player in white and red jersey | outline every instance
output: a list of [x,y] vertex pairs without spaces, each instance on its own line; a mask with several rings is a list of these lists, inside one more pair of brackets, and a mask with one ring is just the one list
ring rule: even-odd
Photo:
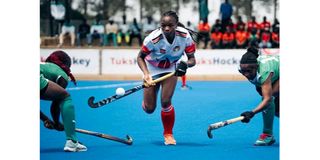
[[[142,106],[145,112],[150,114],[155,111],[157,99],[157,94],[161,85],[161,104],[162,108],[161,115],[164,132],[163,131],[165,145],[176,145],[172,130],[175,122],[175,114],[173,105],[170,103],[177,83],[177,76],[181,76],[185,75],[187,68],[195,66],[195,59],[194,55],[195,51],[195,44],[191,36],[194,32],[183,27],[183,26],[179,21],[177,14],[173,11],[169,11],[162,14],[161,21],[161,27],[151,32],[145,39],[137,58],[138,64],[144,76],[144,81],[150,86],[144,89],[144,96]],[[174,71],[176,72],[174,76],[156,84],[152,84],[152,80]],[[181,61],[180,59],[185,52],[188,58],[187,62]]]

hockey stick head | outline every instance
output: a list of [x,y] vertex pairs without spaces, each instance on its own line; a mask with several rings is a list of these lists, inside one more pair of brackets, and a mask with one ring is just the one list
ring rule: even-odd
[[90,97],[89,97],[88,101],[88,105],[92,108],[98,108],[99,107],[99,103],[94,103],[94,99],[96,99],[92,96]]
[[212,132],[211,134],[212,129],[210,125],[207,130],[207,134],[210,139],[214,138],[213,137]]
[[133,141],[132,136],[131,138],[128,134],[126,137],[127,139],[127,143],[125,144],[132,145]]

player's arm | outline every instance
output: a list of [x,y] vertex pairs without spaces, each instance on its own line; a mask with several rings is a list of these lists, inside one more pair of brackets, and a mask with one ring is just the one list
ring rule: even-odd
[[68,83],[68,81],[61,76],[60,75],[56,81],[57,84],[65,89],[67,87]]
[[54,126],[52,121],[40,110],[40,118],[43,122],[45,127],[49,129],[53,129],[54,127],[52,126]]
[[273,73],[270,73],[268,77],[262,85],[261,87],[263,100],[262,100],[256,108],[251,111],[247,111],[242,113],[241,116],[244,116],[244,119],[240,121],[246,123],[250,122],[250,119],[254,117],[255,114],[261,112],[265,107],[269,105],[269,104],[272,100],[272,82],[271,80]]
[[146,64],[145,60],[144,60],[147,55],[147,54],[142,51],[144,50],[141,50],[138,55],[137,58],[137,62],[139,67],[143,73],[144,77],[143,78],[144,80],[147,84],[149,84],[145,86],[148,87],[148,85],[153,85],[155,85],[151,83],[152,79],[152,78]]
[[196,62],[194,54],[196,52],[192,52],[192,53],[187,54],[188,61],[187,62],[188,67],[192,67],[195,66]]
[[269,104],[272,100],[273,88],[271,79],[273,75],[273,73],[270,73],[270,74],[266,80],[262,85],[261,87],[262,91],[262,97],[263,99],[257,107],[253,110],[251,111],[255,113],[255,114],[261,112],[265,107],[269,105]]

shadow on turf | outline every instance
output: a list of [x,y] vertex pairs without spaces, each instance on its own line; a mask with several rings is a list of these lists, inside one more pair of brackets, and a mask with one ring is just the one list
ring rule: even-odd
[[[186,146],[201,147],[211,145],[209,144],[198,143],[186,142],[177,142],[177,146]],[[165,146],[163,141],[155,141],[151,142],[153,145],[161,146]]]
[[44,149],[40,149],[40,153],[51,153],[64,152],[63,148],[48,148]]

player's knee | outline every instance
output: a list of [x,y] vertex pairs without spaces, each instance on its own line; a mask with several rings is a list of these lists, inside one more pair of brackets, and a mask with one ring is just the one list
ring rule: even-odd
[[170,106],[171,104],[171,100],[162,100],[161,102],[162,108],[166,108]]
[[61,101],[62,101],[69,98],[70,96],[70,95],[66,90],[62,92],[57,96],[56,95],[56,100]]
[[155,107],[150,108],[146,107],[145,109],[144,107],[144,111],[149,114],[151,114],[155,111]]
[[142,107],[145,112],[149,114],[153,113],[155,110],[156,106],[154,105],[144,104],[146,103],[142,102]]

